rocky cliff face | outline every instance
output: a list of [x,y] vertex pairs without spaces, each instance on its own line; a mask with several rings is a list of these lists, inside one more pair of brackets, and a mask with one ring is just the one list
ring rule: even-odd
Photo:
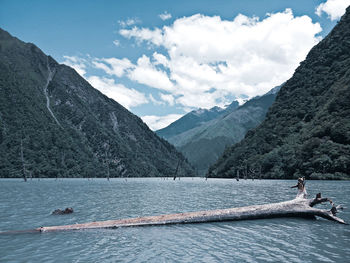
[[24,170],[27,175],[46,177],[70,177],[105,176],[109,173],[111,177],[126,176],[172,176],[180,162],[179,172],[183,175],[193,175],[193,170],[182,155],[170,144],[156,135],[137,117],[116,102],[108,98],[94,88],[71,68],[67,66],[58,64],[54,59],[46,55],[33,44],[23,42],[13,37],[5,31],[0,29],[0,177],[20,177]]
[[350,7],[346,13],[328,36],[312,49],[305,60],[299,65],[292,78],[285,83],[278,94],[275,102],[267,113],[265,121],[256,129],[247,133],[244,140],[226,150],[218,162],[209,169],[208,176],[213,177],[233,177],[239,172],[249,176],[255,176],[259,174],[267,178],[290,178],[304,175],[308,178],[324,178],[335,179],[350,178],[350,26]]

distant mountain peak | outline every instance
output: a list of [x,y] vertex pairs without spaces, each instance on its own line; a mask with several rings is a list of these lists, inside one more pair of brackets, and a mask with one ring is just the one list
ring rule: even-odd
[[281,88],[283,85],[283,84],[275,87],[265,94],[266,95],[274,94],[278,93]]
[[164,128],[157,131],[156,132],[158,135],[166,139],[168,139],[179,134],[203,124],[204,123],[212,120],[218,117],[218,116],[226,114],[236,109],[239,105],[237,101],[233,101],[232,103],[223,109],[218,106],[215,106],[209,109],[199,108],[190,112],[186,114],[182,117]]
[[230,103],[231,104],[225,105],[225,110],[232,110],[237,108],[241,105],[240,104],[238,100],[235,100]]
[[198,170],[201,175],[205,173],[210,164],[214,163],[218,157],[224,151],[225,147],[234,143],[243,138],[248,129],[256,127],[264,118],[265,114],[275,98],[275,93],[269,95],[265,95],[258,98],[249,100],[243,105],[239,105],[238,101],[234,101],[223,109],[219,107],[214,107],[209,110],[205,109],[201,109],[194,111],[162,130],[156,132],[165,138],[179,149]]
[[218,106],[213,106],[215,107],[210,108],[210,111],[214,111],[219,112],[224,110],[226,110]]
[[194,114],[198,116],[202,115],[206,113],[213,112],[220,112],[226,110],[218,106],[215,106],[209,109],[207,109],[199,108],[190,112],[190,113]]
[[190,112],[191,113],[195,115],[200,115],[209,110],[201,108],[200,108],[197,109]]

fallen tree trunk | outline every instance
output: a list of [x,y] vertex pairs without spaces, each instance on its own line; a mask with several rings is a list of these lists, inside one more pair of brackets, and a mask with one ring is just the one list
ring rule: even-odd
[[[70,225],[56,226],[41,227],[33,230],[39,232],[43,232],[69,230],[93,229],[102,228],[114,228],[136,226],[144,226],[163,225],[174,224],[197,223],[212,222],[229,221],[274,218],[285,217],[294,217],[311,218],[320,217],[343,224],[347,224],[341,219],[336,216],[337,210],[340,206],[336,207],[330,199],[321,197],[318,193],[315,199],[306,199],[305,183],[304,179],[298,181],[298,194],[296,198],[292,200],[283,202],[267,204],[217,210],[194,212],[183,213],[144,217],[125,219],[104,221]],[[318,209],[313,206],[324,202],[329,202],[333,205],[331,210]]]
[[37,230],[43,232],[65,230],[96,229],[97,228],[113,228],[135,226],[163,225],[172,224],[197,223],[210,222],[229,221],[255,219],[286,217],[295,217],[312,218],[317,216],[344,224],[346,223],[341,219],[332,214],[332,212],[325,210],[312,207],[318,203],[330,201],[327,198],[309,199],[296,198],[296,199],[284,202],[268,204],[218,210],[195,212],[153,216],[136,218],[87,223],[70,225],[45,227],[38,228]]

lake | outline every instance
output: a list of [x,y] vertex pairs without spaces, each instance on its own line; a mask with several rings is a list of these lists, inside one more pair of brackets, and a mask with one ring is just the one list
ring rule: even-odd
[[[196,224],[88,230],[59,232],[0,235],[0,262],[350,262],[350,226],[340,224],[322,219],[315,220],[284,218],[274,219]],[[70,224],[104,220],[173,213],[226,208],[283,201],[294,198],[297,190],[289,188],[297,181],[279,180],[242,180],[238,181],[225,179],[182,178],[178,180],[155,178],[129,178],[127,181],[123,179],[95,179],[91,180],[83,179],[34,179],[25,183],[21,180],[13,179],[0,179],[0,231],[32,229],[42,226]],[[312,197],[319,192],[340,204],[350,207],[350,181],[307,181],[307,193]],[[50,214],[54,210],[73,206],[74,214],[55,216]],[[346,210],[338,216],[350,223],[350,211]]]

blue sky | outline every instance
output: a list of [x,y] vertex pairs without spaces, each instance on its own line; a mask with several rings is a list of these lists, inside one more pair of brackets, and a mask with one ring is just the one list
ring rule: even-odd
[[324,37],[333,28],[346,6],[350,4],[349,0],[301,0],[287,1],[283,0],[187,1],[117,1],[78,1],[42,1],[0,0],[0,27],[24,41],[34,43],[45,52],[61,63],[65,63],[73,67],[96,88],[117,101],[142,118],[153,129],[161,128],[193,109],[227,105],[233,100],[260,95],[291,77],[296,67],[305,57],[309,49]]

